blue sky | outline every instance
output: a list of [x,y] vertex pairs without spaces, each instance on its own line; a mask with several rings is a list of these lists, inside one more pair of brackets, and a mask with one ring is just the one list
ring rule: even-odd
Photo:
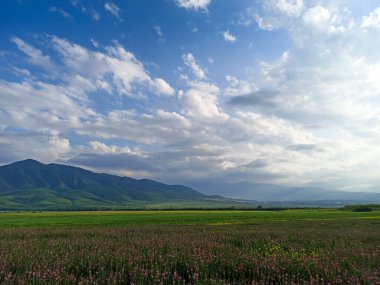
[[85,167],[92,170],[197,186],[206,193],[217,193],[217,189],[206,189],[210,181],[224,183],[270,183],[291,186],[315,186],[352,191],[359,190],[376,191],[380,185],[380,123],[380,48],[380,1],[214,0],[86,1],[82,0],[50,1],[4,0],[0,6],[0,164],[33,157],[46,163],[57,162]]

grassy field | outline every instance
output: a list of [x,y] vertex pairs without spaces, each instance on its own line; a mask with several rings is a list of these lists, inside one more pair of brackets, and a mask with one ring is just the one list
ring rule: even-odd
[[197,284],[380,284],[380,211],[362,213],[338,210],[286,210],[282,211],[188,211],[80,212],[0,213],[0,284],[10,284]]
[[94,211],[72,212],[18,212],[0,213],[0,227],[6,227],[43,226],[49,227],[60,226],[88,226],[92,225],[103,226],[155,225],[203,225],[254,224],[272,222],[282,222],[322,220],[342,220],[380,219],[380,211],[366,212],[356,212],[332,209],[319,209],[317,210],[294,210],[272,211]]

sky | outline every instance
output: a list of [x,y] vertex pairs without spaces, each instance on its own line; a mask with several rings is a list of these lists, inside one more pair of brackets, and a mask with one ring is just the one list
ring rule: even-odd
[[[60,1],[2,0],[0,6],[0,165],[31,158],[47,163],[62,163],[86,168],[95,171],[139,178],[151,178],[167,183],[196,184],[201,188],[212,180],[221,183],[265,183],[301,187],[315,187],[351,191],[380,191],[380,1],[268,0],[74,0]],[[202,188],[205,193],[216,194],[218,189]]]

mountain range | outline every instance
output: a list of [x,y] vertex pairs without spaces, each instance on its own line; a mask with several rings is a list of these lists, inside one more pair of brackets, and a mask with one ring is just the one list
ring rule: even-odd
[[156,208],[203,208],[208,207],[219,208],[236,206],[241,207],[248,203],[231,199],[227,199],[220,196],[208,196],[183,185],[168,185],[153,180],[145,179],[139,180],[131,178],[101,173],[95,173],[81,168],[58,164],[44,164],[32,159],[28,159],[0,167],[0,209],[5,210],[31,209],[50,210],[83,209],[133,209]]
[[265,184],[246,182],[226,182],[216,180],[211,182],[189,183],[192,187],[203,192],[203,193],[182,185],[169,185],[152,180],[146,179],[141,180],[102,173],[95,173],[81,168],[58,164],[44,164],[35,160],[28,159],[0,167],[0,210],[65,210],[88,209],[155,209],[198,208],[251,208],[259,205],[272,206],[335,206],[360,203],[380,203],[380,193],[352,192],[338,191],[320,188],[304,187],[288,187],[270,184]]
[[314,187],[291,187],[272,184],[245,182],[237,182],[219,181],[216,179],[213,181],[204,182],[206,181],[189,183],[190,186],[200,190],[201,192],[210,194],[217,193],[226,197],[231,197],[238,199],[252,200],[256,203],[265,202],[271,202],[272,205],[277,205],[281,204],[286,205],[295,205],[288,202],[308,202],[302,205],[331,205],[360,203],[376,203],[380,202],[380,193],[370,192],[352,192]]

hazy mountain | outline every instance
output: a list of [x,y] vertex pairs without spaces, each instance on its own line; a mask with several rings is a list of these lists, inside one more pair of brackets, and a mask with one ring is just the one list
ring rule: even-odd
[[212,181],[206,182],[200,183],[190,183],[191,186],[205,193],[217,193],[226,197],[238,199],[242,199],[260,201],[273,201],[277,202],[296,201],[334,201],[332,200],[347,201],[380,202],[380,193],[360,192],[347,192],[320,188],[306,187],[286,187],[277,185],[246,182],[237,182],[239,183],[229,182]]
[[37,161],[29,159],[0,167],[0,209],[61,209],[84,208],[132,208],[155,207],[223,207],[240,204],[239,202],[216,196],[207,196],[188,187],[180,185],[169,185],[146,179],[139,180],[127,177],[121,177],[113,175],[96,173],[76,167],[57,164],[43,164]]

